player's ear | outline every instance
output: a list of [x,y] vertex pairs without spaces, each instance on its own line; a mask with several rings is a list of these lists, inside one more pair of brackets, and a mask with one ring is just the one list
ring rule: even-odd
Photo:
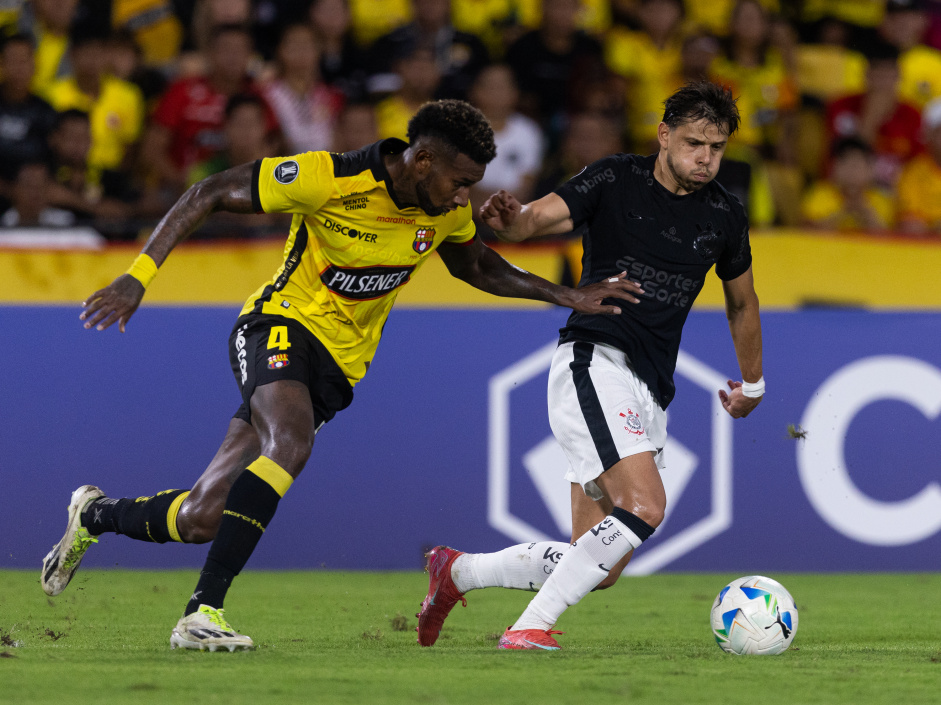
[[665,122],[661,122],[658,127],[658,141],[661,149],[666,149],[669,139],[670,132],[670,128]]
[[415,168],[419,177],[424,177],[433,167],[436,156],[434,152],[427,148],[421,147],[416,150],[414,160]]

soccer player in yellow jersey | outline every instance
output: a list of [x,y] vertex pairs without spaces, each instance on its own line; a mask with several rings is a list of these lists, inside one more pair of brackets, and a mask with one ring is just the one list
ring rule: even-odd
[[242,570],[285,493],[308,461],[317,430],[352,401],[354,385],[366,374],[395,296],[436,249],[452,275],[490,293],[552,302],[586,313],[620,313],[620,307],[602,301],[612,297],[636,304],[641,288],[623,275],[578,289],[558,286],[510,265],[477,238],[468,202],[470,188],[480,180],[495,154],[492,130],[480,111],[461,101],[446,100],[424,105],[409,123],[408,143],[391,138],[348,153],[313,152],[241,165],[193,185],[165,216],[128,272],[89,297],[81,315],[86,329],[104,330],[117,322],[122,332],[143,298],[145,289],[169,254],[211,211],[294,213],[281,268],[247,300],[230,338],[230,362],[243,399],[218,453],[191,490],[170,489],[149,497],[114,499],[88,484],[72,493],[66,534],[45,558],[41,580],[45,593],[55,596],[66,587],[88,547],[105,531],[146,541],[213,542],[193,595],[171,636],[172,648],[250,650],[254,642],[230,627],[223,616],[223,600],[234,577]]

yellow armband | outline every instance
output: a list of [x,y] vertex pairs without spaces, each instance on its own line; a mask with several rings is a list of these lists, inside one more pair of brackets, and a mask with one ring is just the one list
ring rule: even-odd
[[140,281],[146,290],[157,274],[158,268],[154,260],[149,255],[141,253],[137,257],[129,268],[125,273]]

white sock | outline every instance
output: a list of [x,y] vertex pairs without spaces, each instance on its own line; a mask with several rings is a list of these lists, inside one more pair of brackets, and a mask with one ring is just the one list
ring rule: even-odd
[[538,591],[551,574],[569,546],[560,542],[540,542],[513,546],[494,553],[472,554],[466,553],[455,559],[451,569],[451,576],[458,590],[462,593],[475,589],[490,587],[499,587]]
[[[553,573],[513,626],[513,630],[531,629],[548,630],[555,624],[565,609],[578,602],[601,582],[608,574],[611,568],[630,551],[638,548],[654,529],[637,517],[616,507],[614,512],[579,538],[566,552]],[[627,520],[635,530],[628,528],[623,519]]]

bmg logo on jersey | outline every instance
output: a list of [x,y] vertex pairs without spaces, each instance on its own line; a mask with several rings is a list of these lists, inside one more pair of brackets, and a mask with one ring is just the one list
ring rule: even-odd
[[596,186],[605,182],[612,183],[617,179],[614,170],[609,167],[600,172],[594,174],[589,177],[582,179],[580,184],[575,184],[574,187],[577,192],[584,194]]
[[429,250],[432,246],[436,232],[435,228],[421,228],[416,231],[416,237],[412,244],[413,250],[419,254],[423,254]]

